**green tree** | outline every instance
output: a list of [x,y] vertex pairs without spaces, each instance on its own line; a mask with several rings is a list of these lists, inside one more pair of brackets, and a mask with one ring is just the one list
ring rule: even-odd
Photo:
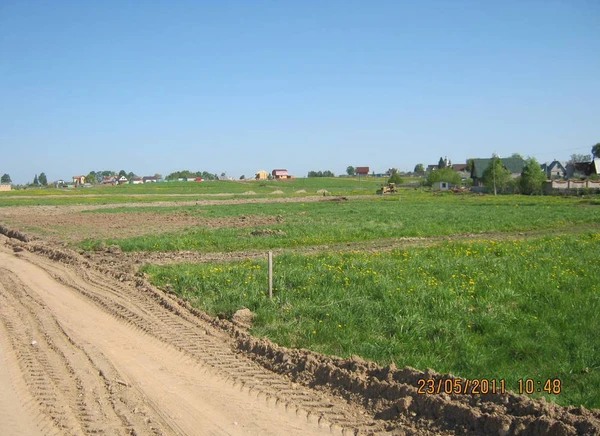
[[474,165],[474,159],[472,158],[468,158],[466,162],[466,169],[469,173],[473,173],[472,172]]
[[245,180],[245,175],[241,175],[240,178],[240,180]]
[[600,158],[600,142],[596,144],[592,147],[592,153],[593,157],[598,158]]
[[85,182],[90,184],[94,184],[98,183],[97,181],[96,172],[94,171],[90,171],[88,175],[85,178]]
[[47,177],[43,171],[42,174],[41,172],[38,178],[38,181],[40,185],[45,186],[47,185]]
[[346,168],[346,172],[348,176],[354,176],[355,174],[355,167],[351,166],[349,166]]
[[438,169],[441,169],[446,168],[446,163],[442,156],[440,158],[438,164]]
[[39,185],[39,182],[37,174],[35,174],[32,184],[35,185]]
[[388,183],[394,183],[398,185],[403,183],[403,179],[398,171],[394,171],[388,179]]
[[8,173],[7,175],[6,173],[1,176],[0,182],[4,184],[10,184],[12,182],[10,177]]
[[412,172],[419,174],[423,174],[425,171],[424,166],[421,162],[414,167],[414,171]]
[[484,170],[482,180],[485,186],[493,190],[495,196],[498,191],[503,192],[508,185],[511,178],[511,174],[509,170],[505,168],[501,160],[497,155],[493,155],[491,160],[486,169]]
[[433,183],[442,181],[451,183],[456,185],[461,183],[461,179],[459,174],[450,168],[441,168],[443,169],[438,169],[434,171],[430,171],[427,176],[427,185],[432,187]]
[[540,165],[536,159],[532,157],[525,160],[525,165],[521,174],[519,185],[521,193],[530,195],[533,194],[541,194],[543,184],[546,180],[546,177]]

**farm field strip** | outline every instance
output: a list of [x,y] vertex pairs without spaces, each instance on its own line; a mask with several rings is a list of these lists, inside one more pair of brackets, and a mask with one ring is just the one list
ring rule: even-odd
[[[392,238],[451,236],[457,234],[498,232],[522,232],[547,229],[584,227],[598,223],[600,210],[592,203],[574,199],[519,198],[459,197],[448,196],[439,199],[430,197],[424,198],[396,197],[352,198],[348,201],[333,202],[329,201],[234,204],[184,207],[179,209],[169,207],[156,210],[165,215],[165,221],[179,216],[196,217],[197,225],[171,232],[167,224],[161,233],[149,233],[123,238],[90,238],[79,245],[83,248],[92,249],[101,244],[120,246],[123,251],[157,251],[162,252],[188,250],[206,252],[225,252],[251,250],[278,249],[360,242]],[[239,225],[209,226],[212,219],[234,216],[252,219],[254,226]],[[276,223],[267,218],[262,226],[255,216],[276,217]],[[141,219],[148,209],[135,209]],[[104,209],[93,213],[113,213]],[[113,212],[122,212],[121,207]]]

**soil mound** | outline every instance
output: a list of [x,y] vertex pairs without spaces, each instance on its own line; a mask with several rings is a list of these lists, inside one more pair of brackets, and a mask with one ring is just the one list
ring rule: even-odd
[[251,191],[247,191],[242,194],[244,195],[256,195],[256,192],[249,190]]
[[274,190],[276,191],[272,191],[271,194],[283,194],[285,193],[281,190]]
[[243,308],[238,310],[233,314],[232,318],[232,322],[237,326],[242,329],[247,330],[251,328],[252,322],[254,315],[254,313],[247,308]]
[[283,230],[275,229],[258,229],[251,232],[250,233],[251,236],[259,236],[272,235],[276,235],[285,236],[286,234]]

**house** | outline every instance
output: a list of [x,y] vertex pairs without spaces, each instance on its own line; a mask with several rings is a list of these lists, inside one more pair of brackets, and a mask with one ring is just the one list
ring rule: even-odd
[[356,167],[355,170],[355,174],[359,176],[366,176],[369,174],[370,168],[367,166],[363,166],[365,167]]
[[432,184],[432,190],[435,191],[447,191],[449,188],[450,183],[445,181],[437,181]]
[[10,184],[0,184],[0,191],[11,191],[12,189],[12,185]]
[[143,183],[154,183],[158,181],[158,178],[154,176],[145,176],[141,179],[143,179]]
[[467,165],[465,164],[452,164],[452,167],[451,165],[452,170],[458,172],[462,172],[466,171]]
[[272,171],[272,175],[275,180],[289,179],[293,177],[287,173],[289,172],[285,169],[275,169]]
[[426,169],[427,172],[433,171],[437,169],[438,169],[438,165],[436,164],[434,165],[428,165]]
[[73,183],[76,185],[83,185],[85,182],[86,175],[77,175],[72,177]]
[[268,173],[264,170],[260,170],[255,173],[255,179],[258,180],[267,180],[268,178]]
[[550,164],[545,163],[541,164],[541,168],[544,172],[548,180],[565,178],[567,173],[565,165],[557,160],[553,160]]
[[590,162],[571,162],[566,165],[566,177],[570,179],[571,178],[579,178],[586,177],[593,174],[598,174],[598,170],[600,166],[600,160],[596,158]]
[[111,185],[116,185],[118,182],[118,177],[116,176],[104,176],[101,181],[101,184],[106,185],[113,184]]
[[128,183],[128,178],[124,176],[120,176],[117,180],[117,184],[121,185],[124,184]]
[[133,177],[130,181],[131,184],[143,184],[144,182],[143,177]]
[[196,177],[195,180],[197,182],[202,182],[203,180],[203,178],[201,177]]
[[[473,167],[471,173],[471,177],[473,180],[473,186],[481,186],[483,185],[482,181],[483,173],[493,159],[487,158],[482,159],[478,158],[479,159],[473,159]],[[504,167],[505,168],[510,171],[512,177],[515,178],[521,175],[526,162],[521,158],[517,157],[511,157],[509,158],[502,158],[500,159]]]
[[592,166],[591,171],[592,169],[591,174],[600,174],[600,158],[594,158],[592,162],[591,161]]

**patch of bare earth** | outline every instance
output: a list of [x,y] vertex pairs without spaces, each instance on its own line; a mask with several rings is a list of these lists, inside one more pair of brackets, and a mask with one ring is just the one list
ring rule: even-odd
[[[312,434],[326,433],[431,435],[435,434],[504,435],[600,435],[600,410],[560,406],[509,393],[501,395],[419,394],[418,379],[453,380],[453,375],[409,368],[383,367],[357,357],[344,359],[301,350],[283,348],[265,339],[254,338],[246,332],[253,315],[242,309],[232,322],[211,317],[179,299],[154,288],[143,279],[116,266],[98,262],[50,242],[30,241],[20,233],[10,238],[0,237],[0,341],[3,350],[1,357],[10,369],[10,377],[0,377],[0,389],[17,403],[0,402],[0,423],[11,422],[24,434],[86,434],[107,432],[113,434]],[[27,425],[25,417],[37,417]]]

